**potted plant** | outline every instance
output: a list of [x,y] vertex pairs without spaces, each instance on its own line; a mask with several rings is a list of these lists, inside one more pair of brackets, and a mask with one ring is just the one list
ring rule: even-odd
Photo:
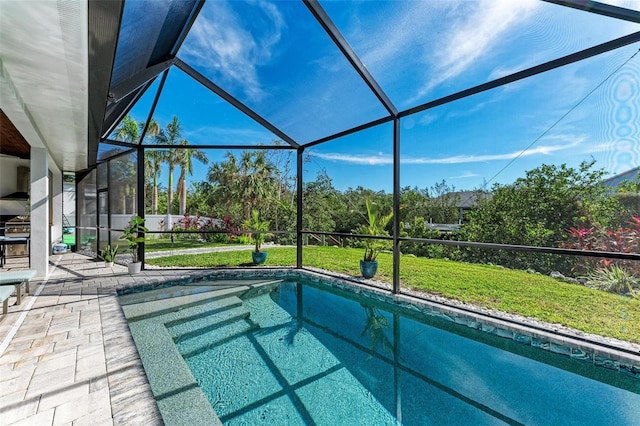
[[139,244],[144,241],[144,234],[149,230],[144,226],[145,220],[139,216],[133,216],[128,225],[124,230],[124,235],[120,238],[127,240],[129,248],[131,252],[133,261],[128,266],[128,270],[130,274],[138,273],[141,269],[141,263],[138,258],[138,252]]
[[244,224],[244,228],[249,231],[252,238],[255,244],[255,250],[252,253],[253,264],[261,264],[265,262],[267,257],[267,252],[261,250],[261,246],[264,242],[269,228],[269,221],[260,221],[258,211],[253,210],[250,219],[245,220]]
[[112,247],[108,245],[100,252],[99,257],[101,259],[105,262],[105,266],[109,268],[112,268],[114,264],[115,259],[119,246]]
[[[359,226],[356,230],[358,234],[374,236],[387,236],[389,235],[385,228],[393,216],[393,211],[384,216],[380,216],[379,207],[368,199],[365,202],[367,211],[367,223]],[[364,255],[362,260],[360,260],[360,270],[364,278],[372,278],[377,271],[378,263],[376,259],[379,252],[387,246],[385,242],[378,239],[370,238],[364,239]]]

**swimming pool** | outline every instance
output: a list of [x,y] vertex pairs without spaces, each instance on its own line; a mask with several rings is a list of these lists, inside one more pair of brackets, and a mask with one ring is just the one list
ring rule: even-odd
[[225,424],[509,424],[635,424],[640,418],[640,383],[638,379],[483,332],[453,322],[403,309],[352,293],[302,280],[290,281],[257,280],[219,281],[192,283],[121,296],[122,304],[160,410],[167,424],[217,417]]

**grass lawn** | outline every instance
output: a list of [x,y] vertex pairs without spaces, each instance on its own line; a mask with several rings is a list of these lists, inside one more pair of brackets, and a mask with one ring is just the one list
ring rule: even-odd
[[[546,322],[560,324],[589,333],[612,337],[640,344],[640,298],[629,298],[591,289],[580,285],[565,283],[549,277],[493,266],[402,256],[400,270],[402,287],[417,290],[429,294],[437,295],[488,308],[539,319]],[[312,246],[303,248],[303,261],[305,266],[316,267],[360,277],[359,262],[362,256],[362,249],[356,249]],[[251,262],[250,250],[190,255],[178,255],[147,260],[150,265],[183,267],[250,266]],[[296,248],[268,248],[267,266],[289,266],[296,264]],[[392,254],[382,253],[378,257],[379,267],[376,279],[391,283],[392,271]]]
[[188,249],[193,248],[216,247],[226,246],[229,244],[222,243],[202,242],[195,239],[191,240],[185,239],[175,239],[175,242],[171,242],[170,238],[145,238],[145,251],[152,252]]

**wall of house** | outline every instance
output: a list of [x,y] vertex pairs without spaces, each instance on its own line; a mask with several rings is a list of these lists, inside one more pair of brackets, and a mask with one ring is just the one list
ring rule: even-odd
[[30,167],[30,161],[21,159],[14,157],[0,156],[0,218],[14,217],[15,216],[25,214],[26,200],[4,200],[1,198],[18,191],[17,176],[17,171],[19,166]]

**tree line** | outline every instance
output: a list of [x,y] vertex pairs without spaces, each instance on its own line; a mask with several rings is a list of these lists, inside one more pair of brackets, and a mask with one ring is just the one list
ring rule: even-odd
[[[606,173],[596,167],[595,161],[586,161],[576,167],[543,165],[531,170],[511,184],[494,184],[491,189],[475,192],[476,206],[468,212],[458,231],[443,234],[428,227],[428,223],[458,223],[460,198],[454,187],[442,181],[425,188],[405,187],[400,190],[400,235],[418,238],[443,238],[461,241],[473,241],[532,246],[555,247],[565,246],[571,242],[570,228],[616,229],[633,215],[640,216],[640,182],[627,182],[616,190],[601,185]],[[145,197],[149,214],[163,214],[196,215],[226,219],[225,223],[238,225],[247,220],[253,210],[258,210],[261,218],[269,222],[272,231],[294,231],[296,227],[296,202],[295,153],[287,150],[245,150],[239,153],[227,152],[222,160],[211,164],[203,151],[191,146],[183,136],[179,120],[175,117],[164,128],[152,121],[147,127],[146,136],[164,149],[145,148],[145,189],[152,197]],[[380,212],[391,212],[393,203],[393,194],[361,187],[338,190],[327,173],[321,170],[314,179],[303,183],[303,228],[310,231],[344,233],[351,233],[365,223],[366,200],[376,204]],[[403,243],[402,251],[422,256],[441,257],[478,262],[488,262],[517,267],[528,265],[545,272],[554,269],[570,270],[570,260],[556,256],[494,250],[464,249],[454,247],[414,243]],[[127,116],[115,132],[119,140],[136,141],[140,139],[142,126]],[[193,174],[193,160],[209,165],[205,180],[186,185],[186,176]],[[273,238],[279,243],[292,243],[296,236],[276,233]],[[180,171],[176,188],[178,200],[173,199],[173,173],[177,167]],[[159,182],[163,164],[168,166],[167,187]]]

